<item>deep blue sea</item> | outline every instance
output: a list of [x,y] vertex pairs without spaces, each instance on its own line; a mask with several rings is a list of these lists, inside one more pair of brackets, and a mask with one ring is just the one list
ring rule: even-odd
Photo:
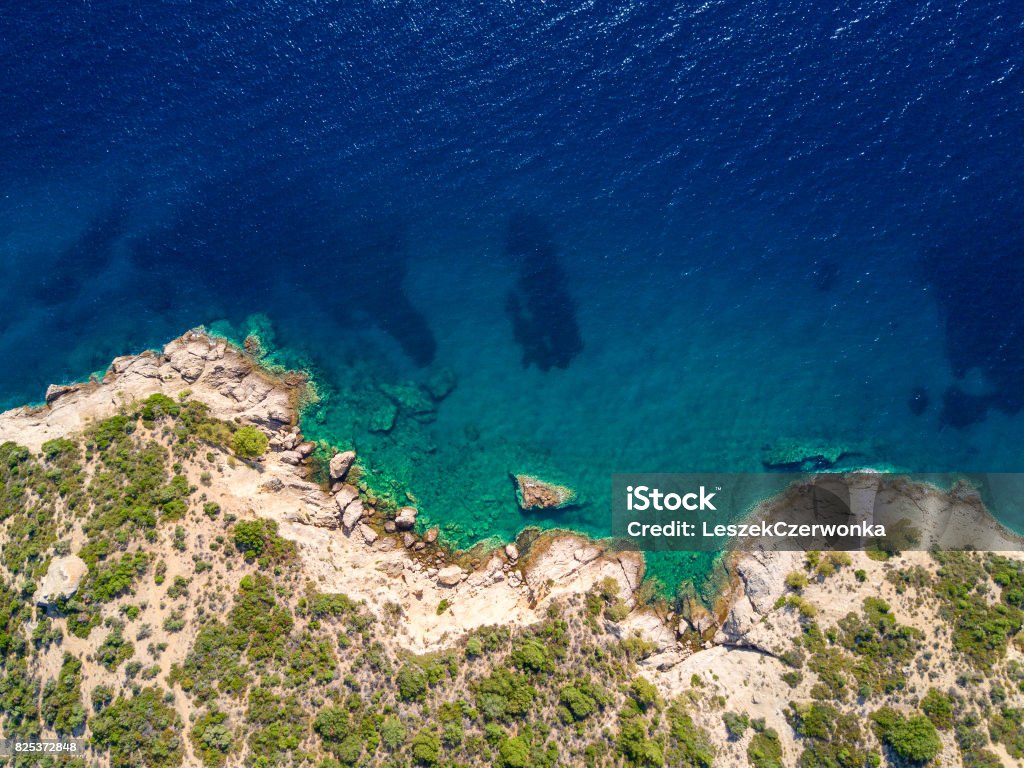
[[[409,489],[453,542],[512,535],[530,521],[606,532],[611,472],[760,470],[765,449],[784,440],[841,444],[861,462],[920,471],[1022,471],[1024,451],[1024,5],[1018,2],[696,2],[445,2],[30,3],[14,1],[0,20],[0,407],[41,399],[47,383],[81,379],[121,354],[157,345],[200,323],[240,337],[258,328],[282,359],[313,370],[324,400],[303,419],[308,433],[356,447],[367,462]],[[527,468],[572,483],[583,495],[581,507],[538,519],[517,512],[507,472]],[[389,429],[387,398],[451,373],[457,386],[429,415],[402,408]]]

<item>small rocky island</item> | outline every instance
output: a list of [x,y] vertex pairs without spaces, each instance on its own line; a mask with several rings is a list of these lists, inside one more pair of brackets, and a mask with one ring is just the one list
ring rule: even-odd
[[561,509],[577,502],[577,495],[572,489],[566,486],[548,482],[534,476],[526,474],[512,474],[515,486],[518,505],[523,511]]

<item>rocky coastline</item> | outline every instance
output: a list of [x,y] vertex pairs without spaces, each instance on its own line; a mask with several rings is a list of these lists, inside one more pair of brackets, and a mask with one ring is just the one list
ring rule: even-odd
[[[777,732],[782,753],[792,758],[801,748],[784,712],[788,700],[812,696],[812,675],[793,677],[794,638],[801,638],[815,612],[819,623],[845,621],[870,599],[886,599],[897,616],[924,631],[941,620],[941,606],[933,601],[926,611],[898,586],[899,573],[938,574],[938,567],[927,552],[908,552],[884,562],[857,551],[825,568],[805,552],[753,550],[731,552],[724,558],[720,592],[710,609],[694,598],[683,602],[677,614],[667,605],[644,600],[644,556],[570,531],[526,529],[513,543],[455,552],[443,547],[438,528],[418,526],[416,504],[384,505],[368,494],[355,451],[333,451],[303,438],[296,418],[309,386],[303,374],[268,370],[251,354],[197,328],[158,350],[115,359],[104,376],[85,383],[49,388],[45,405],[19,408],[0,414],[0,443],[11,441],[38,453],[46,442],[77,433],[155,395],[202,401],[217,419],[258,429],[266,437],[267,453],[247,461],[224,460],[216,480],[193,478],[221,508],[235,510],[242,518],[272,520],[281,536],[295,544],[304,577],[321,593],[345,593],[389,627],[389,641],[406,654],[444,653],[470,634],[491,626],[525,629],[542,623],[559,606],[600,593],[608,606],[598,616],[600,632],[618,642],[637,644],[639,668],[666,698],[693,694],[695,681],[726,698],[731,709],[749,713]],[[919,507],[940,509],[944,529],[921,532],[932,541],[957,528],[985,530],[987,549],[1020,559],[1020,541],[992,519],[977,497],[913,484],[897,490]],[[73,594],[83,569],[73,552],[54,559],[33,600],[45,607]],[[711,733],[720,758],[742,762],[744,745],[725,730],[712,696],[695,703],[694,718]],[[946,635],[935,651],[937,662],[912,673],[922,684],[954,675],[954,651]],[[567,498],[565,486],[541,487],[539,498],[557,504]],[[1022,653],[1012,644],[1007,652],[1012,662]],[[952,757],[958,748],[948,739],[943,747]]]
[[[664,671],[696,652],[718,645],[758,648],[750,633],[786,593],[785,575],[798,566],[804,553],[779,551],[734,551],[724,558],[720,590],[710,608],[695,599],[683,601],[679,615],[665,607],[636,605],[645,570],[643,553],[613,550],[610,543],[565,530],[525,531],[516,542],[462,552],[443,547],[436,526],[417,534],[415,506],[384,510],[367,501],[366,486],[359,488],[358,458],[354,451],[338,451],[328,459],[326,488],[313,481],[316,443],[304,440],[297,424],[300,405],[309,395],[307,378],[300,372],[271,370],[261,364],[256,344],[241,348],[196,328],[156,350],[115,358],[104,376],[79,384],[49,386],[43,406],[17,408],[0,415],[0,436],[37,450],[45,441],[82,428],[156,392],[174,396],[185,390],[209,405],[214,416],[258,427],[268,435],[270,451],[256,466],[259,500],[258,509],[294,527],[298,541],[309,545],[312,571],[326,578],[331,558],[323,553],[340,547],[369,550],[375,571],[396,579],[377,595],[382,605],[386,596],[422,601],[450,590],[453,598],[502,606],[502,612],[484,611],[476,616],[528,623],[539,619],[539,610],[554,596],[585,592],[606,577],[617,581],[631,613],[608,629],[618,635],[638,634],[657,648],[646,664]],[[512,476],[521,508],[561,507],[576,499],[572,489],[526,475]],[[966,499],[956,511],[961,527],[980,527],[992,533],[991,550],[1020,547],[1017,538],[993,520],[977,499]],[[412,622],[409,637],[412,648],[420,650],[437,646],[437,626],[428,626],[421,636]],[[480,625],[454,611],[443,634],[447,640]],[[945,501],[939,490],[919,488],[907,489],[919,504]]]

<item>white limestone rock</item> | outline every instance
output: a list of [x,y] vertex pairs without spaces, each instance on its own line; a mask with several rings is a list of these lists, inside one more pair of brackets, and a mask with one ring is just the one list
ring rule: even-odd
[[86,564],[81,558],[72,555],[52,559],[46,574],[35,594],[36,604],[45,607],[51,607],[61,598],[70,597],[76,593],[82,580],[88,569]]

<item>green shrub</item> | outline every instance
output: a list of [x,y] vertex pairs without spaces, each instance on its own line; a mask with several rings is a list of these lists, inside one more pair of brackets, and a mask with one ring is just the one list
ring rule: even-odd
[[149,563],[149,557],[144,551],[130,554],[125,554],[121,558],[98,564],[90,571],[87,592],[89,598],[99,602],[107,602],[129,591],[132,587],[136,577],[145,573]]
[[425,699],[428,686],[428,679],[427,674],[419,664],[412,662],[408,662],[399,670],[396,680],[399,698],[403,701],[421,701]]
[[114,671],[121,663],[130,658],[134,653],[134,645],[123,638],[123,625],[115,623],[101,645],[96,649],[96,661],[110,671]]
[[56,680],[48,682],[43,691],[41,711],[45,722],[59,734],[70,734],[86,722],[86,711],[81,702],[81,661],[65,652],[61,669]]
[[112,689],[105,685],[97,685],[92,691],[90,695],[90,699],[94,709],[99,711],[108,705],[114,699],[114,693]]
[[525,715],[530,709],[537,694],[536,689],[531,686],[525,676],[500,667],[492,671],[490,676],[474,683],[472,687],[476,696],[477,707],[487,720],[509,721],[513,718]]
[[399,719],[393,715],[388,715],[383,720],[380,727],[380,735],[383,743],[389,750],[394,751],[398,749],[405,741],[407,733],[405,728]]
[[426,766],[436,766],[440,759],[440,740],[436,733],[424,730],[416,734],[413,738],[411,744],[411,750],[413,758],[416,764]]
[[168,768],[179,765],[182,760],[182,743],[179,734],[184,726],[174,710],[165,703],[163,694],[158,688],[144,688],[131,698],[120,698],[93,719],[91,729],[95,745],[110,750],[112,768],[134,768],[140,765],[155,768]]
[[858,719],[854,714],[840,713],[833,705],[823,702],[815,702],[807,704],[791,703],[785,715],[796,735],[804,740],[805,748],[798,761],[799,766],[861,766],[867,763],[870,757]]
[[670,765],[692,768],[710,768],[714,765],[715,751],[707,734],[694,723],[682,699],[676,699],[667,710],[669,733],[666,756]]
[[953,725],[953,701],[951,697],[935,688],[930,688],[922,700],[920,708],[936,727],[942,730],[949,730]]
[[512,738],[505,738],[500,742],[498,747],[499,765],[503,768],[528,768],[531,764],[530,746],[520,735]]
[[992,715],[990,723],[990,732],[993,740],[1002,743],[1011,757],[1024,760],[1024,709],[1005,706],[1000,708]]
[[793,571],[786,575],[785,582],[787,587],[796,591],[800,591],[808,585],[808,579],[806,573],[799,571]]
[[657,688],[644,677],[637,677],[631,684],[629,690],[629,694],[631,698],[641,710],[645,711],[657,705],[659,698]]
[[245,718],[249,735],[248,743],[251,753],[271,765],[285,761],[300,745],[307,732],[308,724],[304,706],[293,696],[282,697],[266,687],[258,687],[250,690]]
[[739,740],[750,726],[750,720],[748,714],[740,713],[727,712],[723,714],[723,721],[730,738],[734,740]]
[[934,589],[941,602],[941,615],[953,625],[953,645],[975,666],[985,672],[990,672],[995,664],[1005,656],[1009,641],[1024,625],[1024,611],[1012,602],[1016,597],[1014,570],[1005,567],[1001,561],[990,556],[986,566],[993,571],[993,577],[1003,581],[1001,593],[1002,602],[990,605],[982,592],[986,585],[988,573],[978,554],[970,552],[937,552],[933,555],[940,564]]
[[547,673],[554,671],[554,659],[548,648],[539,640],[535,638],[529,638],[519,643],[510,656],[510,662],[517,668],[524,671],[539,673],[543,672]]
[[167,416],[174,417],[178,416],[181,410],[180,404],[167,396],[159,393],[155,393],[146,399],[143,403],[140,411],[141,419],[149,425],[162,416]]
[[236,455],[242,458],[256,458],[262,456],[267,450],[269,442],[265,434],[257,428],[250,426],[242,426],[232,436],[232,449]]
[[235,740],[225,713],[213,708],[205,713],[195,723],[191,731],[190,736],[196,751],[207,768],[218,768],[226,762],[227,757],[233,750],[235,746]]
[[564,721],[582,721],[606,705],[608,700],[607,695],[588,680],[581,680],[572,685],[565,686],[559,691],[560,713]]
[[883,707],[871,715],[876,733],[881,741],[891,748],[899,758],[917,764],[927,763],[935,758],[943,747],[935,727],[927,717],[917,715],[907,718],[889,707]]
[[238,521],[234,526],[233,537],[236,548],[248,559],[259,559],[261,565],[265,566],[276,563],[282,563],[293,559],[297,551],[295,543],[285,539],[278,534],[278,525],[276,521],[268,519]]
[[641,716],[630,716],[620,719],[619,732],[616,741],[616,748],[631,766],[660,766],[664,764],[665,756],[662,746],[657,740],[650,738],[646,721]]
[[748,745],[747,754],[750,764],[755,768],[783,768],[782,749],[778,734],[772,729],[766,729],[754,735]]
[[229,627],[234,635],[243,638],[249,659],[255,662],[265,659],[282,657],[286,640],[293,626],[293,618],[287,607],[279,605],[275,597],[273,583],[269,578],[260,574],[251,574],[241,580],[235,603],[228,616]]

